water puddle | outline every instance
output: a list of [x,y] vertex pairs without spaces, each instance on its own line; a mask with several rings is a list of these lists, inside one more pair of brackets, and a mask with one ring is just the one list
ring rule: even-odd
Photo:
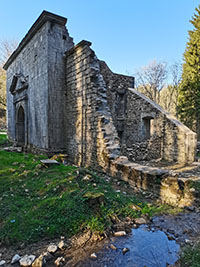
[[[175,240],[169,240],[164,232],[159,230],[149,229],[148,226],[143,225],[136,229],[132,229],[132,232],[126,236],[122,237],[116,237],[110,239],[109,243],[105,244],[104,248],[96,253],[98,259],[88,259],[84,261],[79,262],[76,266],[87,267],[122,267],[165,267],[169,264],[174,264],[178,260],[178,256],[179,246]],[[118,250],[114,250],[109,247],[112,243]],[[123,248],[127,248],[130,250],[123,255]]]

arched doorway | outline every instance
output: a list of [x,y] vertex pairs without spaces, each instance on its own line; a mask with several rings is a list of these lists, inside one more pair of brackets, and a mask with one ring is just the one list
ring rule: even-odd
[[17,113],[16,124],[16,137],[17,145],[20,145],[21,146],[25,144],[25,115],[24,110],[22,106],[20,106]]

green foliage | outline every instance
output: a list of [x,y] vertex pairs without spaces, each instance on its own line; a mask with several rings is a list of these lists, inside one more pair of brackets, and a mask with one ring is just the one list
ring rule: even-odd
[[8,140],[7,136],[8,135],[0,134],[0,148],[3,147],[11,145],[10,144],[9,140]]
[[193,24],[194,28],[192,31],[189,31],[189,40],[187,43],[186,49],[184,55],[184,61],[183,68],[182,79],[179,92],[178,107],[178,112],[181,120],[189,127],[195,131],[200,135],[200,126],[199,128],[200,120],[200,62],[200,7],[196,9],[196,13],[190,22]]
[[[97,175],[94,171],[86,169],[81,169],[71,166],[58,165],[47,168],[42,166],[39,160],[45,157],[28,154],[0,151],[0,240],[7,244],[16,244],[20,242],[34,242],[45,237],[53,238],[62,235],[69,237],[86,229],[90,229],[95,232],[102,232],[112,224],[112,218],[122,219],[128,216],[133,218],[146,214],[152,215],[154,209],[145,203],[139,202],[134,195],[130,195],[117,192],[112,188],[112,184]],[[1,143],[6,141],[6,136],[0,136]],[[137,204],[141,209],[135,210],[131,207]],[[89,176],[89,180],[84,178]]]

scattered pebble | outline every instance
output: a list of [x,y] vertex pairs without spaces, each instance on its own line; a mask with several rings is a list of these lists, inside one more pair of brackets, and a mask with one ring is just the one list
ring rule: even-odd
[[20,266],[27,267],[31,266],[34,261],[36,257],[33,255],[26,255],[24,256],[19,260]]
[[111,249],[116,250],[118,249],[112,244],[110,246]]
[[1,260],[0,262],[0,266],[5,266],[6,262],[5,260]]
[[119,232],[115,232],[114,235],[115,236],[126,236],[126,232],[124,231],[117,231]]
[[47,249],[47,251],[51,253],[55,253],[57,251],[58,247],[55,245],[54,244],[50,245]]
[[136,224],[146,224],[148,222],[143,218],[136,218],[135,221]]
[[65,258],[63,257],[59,257],[54,261],[56,262],[54,262],[56,266],[62,266],[65,261]]
[[20,262],[18,261],[22,258],[17,254],[15,255],[14,255],[11,261],[11,264],[16,264],[14,263]]
[[44,258],[41,254],[32,264],[32,267],[42,267],[44,262]]
[[126,247],[127,248],[123,248],[122,253],[123,251],[123,255],[127,253],[129,250],[130,252],[130,249]]
[[94,253],[93,252],[90,256],[91,258],[96,259],[97,257],[98,256]]
[[58,248],[61,249],[63,249],[65,246],[65,244],[63,240],[61,240],[58,244]]

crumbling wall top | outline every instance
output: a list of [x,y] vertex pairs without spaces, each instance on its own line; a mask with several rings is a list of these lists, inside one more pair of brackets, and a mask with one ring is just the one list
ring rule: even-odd
[[60,25],[65,26],[66,22],[67,22],[67,18],[51,13],[47,11],[43,11],[39,17],[32,26],[28,32],[22,40],[17,48],[12,54],[4,65],[3,67],[6,71],[10,65],[15,59],[21,51],[27,44],[32,38],[39,29],[48,21],[54,23],[56,23]]

